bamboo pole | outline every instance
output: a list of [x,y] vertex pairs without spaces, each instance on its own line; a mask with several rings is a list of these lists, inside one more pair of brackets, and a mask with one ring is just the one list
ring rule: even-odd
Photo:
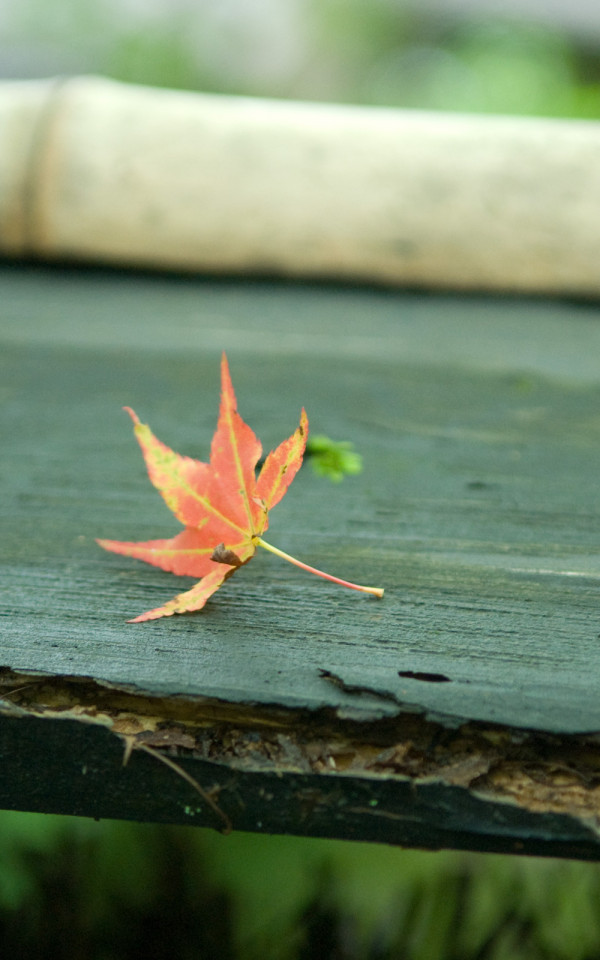
[[330,278],[432,288],[497,290],[597,295],[600,291],[600,123],[592,122],[473,116],[263,100],[156,90],[85,77],[66,80],[0,83],[0,255],[80,260],[181,270]]

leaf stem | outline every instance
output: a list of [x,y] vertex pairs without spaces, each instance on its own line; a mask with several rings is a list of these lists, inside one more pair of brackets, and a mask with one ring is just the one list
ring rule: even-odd
[[359,591],[371,594],[381,598],[384,594],[384,588],[363,586],[338,578],[317,569],[300,561],[288,554],[266,542],[261,537],[255,537],[254,542],[279,557],[305,570],[337,584]]

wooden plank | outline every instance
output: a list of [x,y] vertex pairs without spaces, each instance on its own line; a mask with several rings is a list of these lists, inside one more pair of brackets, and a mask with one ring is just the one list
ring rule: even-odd
[[[184,724],[195,745],[170,744],[173,755],[202,782],[229,774],[250,788],[251,778],[304,777],[300,791],[314,789],[320,816],[303,818],[289,799],[246,817],[230,798],[223,806],[234,827],[488,849],[516,849],[597,857],[596,734],[600,729],[600,651],[597,604],[600,563],[597,479],[600,463],[600,386],[598,309],[595,305],[438,297],[357,290],[51,270],[26,266],[1,269],[3,431],[11,454],[2,461],[2,579],[4,590],[0,661],[5,670],[4,764],[32,738],[15,732],[41,724],[28,757],[51,750],[58,788],[38,773],[49,809],[104,815],[187,821],[181,806],[159,814],[141,781],[124,772],[133,807],[119,785],[73,807],[74,777],[57,757],[69,753],[74,730],[96,710],[104,721],[85,725],[95,762],[115,763],[107,727],[133,738],[122,716],[154,716],[137,730],[150,739],[156,725]],[[305,466],[272,517],[269,540],[302,559],[346,578],[385,586],[383,601],[352,594],[262,554],[236,575],[200,614],[129,626],[125,619],[165,601],[187,582],[96,548],[95,536],[137,539],[168,535],[175,525],[148,481],[122,405],[128,402],[174,449],[205,458],[216,419],[219,351],[227,348],[241,412],[269,448],[290,432],[304,403],[315,431],[354,441],[365,462],[363,474],[334,487]],[[0,789],[0,803],[32,809],[31,772],[19,767],[19,777]],[[410,820],[405,783],[425,798]],[[155,777],[175,777],[152,757],[135,755],[136,766],[155,762]],[[451,830],[442,820],[449,794],[459,814]],[[261,745],[253,762],[245,740],[252,733]],[[268,729],[287,746],[268,748]],[[317,801],[331,789],[337,803]],[[203,805],[205,823],[219,816]],[[96,784],[111,783],[105,769]]]

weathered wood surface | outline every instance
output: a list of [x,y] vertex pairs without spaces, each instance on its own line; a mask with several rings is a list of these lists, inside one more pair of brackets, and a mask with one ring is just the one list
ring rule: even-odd
[[[600,689],[600,322],[596,304],[465,298],[4,266],[0,271],[2,431],[2,614],[0,644],[5,716],[0,725],[3,776],[0,805],[81,813],[220,825],[205,803],[190,807],[190,786],[148,755],[135,755],[124,771],[115,759],[123,748],[107,728],[162,749],[156,726],[172,731],[171,755],[206,787],[220,785],[219,803],[234,827],[374,839],[426,846],[461,846],[598,857]],[[93,538],[142,539],[167,535],[177,527],[151,485],[122,406],[129,403],[163,440],[182,452],[205,458],[217,417],[219,352],[227,349],[241,412],[269,449],[292,430],[304,403],[314,431],[353,441],[364,458],[364,473],[335,487],[305,466],[271,518],[269,541],[310,563],[350,579],[386,587],[382,602],[327,584],[263,553],[230,580],[201,613],[130,626],[124,620],[168,599],[187,581],[100,550]]]

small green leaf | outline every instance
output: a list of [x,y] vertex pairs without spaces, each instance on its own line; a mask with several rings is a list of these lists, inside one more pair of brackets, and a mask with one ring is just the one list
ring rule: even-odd
[[324,435],[313,435],[307,440],[306,455],[310,458],[313,468],[318,475],[328,477],[333,482],[341,482],[345,475],[356,475],[362,471],[362,457],[353,448],[353,444],[348,441],[335,441]]

